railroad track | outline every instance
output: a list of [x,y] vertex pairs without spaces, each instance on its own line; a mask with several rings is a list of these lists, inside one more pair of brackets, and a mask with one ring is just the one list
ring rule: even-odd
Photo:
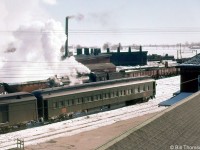
[[[64,136],[68,136],[76,134],[81,132],[87,131],[89,130],[98,128],[98,127],[107,125],[112,124],[118,121],[127,119],[132,117],[136,114],[146,114],[153,110],[154,110],[154,112],[164,109],[163,108],[159,108],[157,104],[155,104],[150,106],[146,105],[148,107],[141,108],[139,107],[132,110],[130,110],[124,113],[123,111],[122,113],[116,115],[109,112],[103,112],[102,115],[101,116],[97,116],[96,114],[92,115],[91,114],[91,118],[84,117],[77,119],[60,122],[63,124],[61,128],[54,128],[55,124],[50,124],[48,130],[49,131],[43,130],[43,132],[37,130],[38,127],[27,130],[34,130],[34,132],[32,131],[33,134],[24,135],[23,132],[19,134],[12,138],[10,136],[7,141],[3,141],[0,137],[0,149],[2,150],[14,148],[16,147],[16,140],[17,138],[22,139],[24,140],[25,146],[34,144],[51,140],[52,139]],[[73,126],[69,124],[73,122]],[[108,113],[105,115],[103,115],[104,113]],[[43,126],[39,128],[43,128],[45,126]],[[7,134],[11,134],[13,133],[9,133]]]

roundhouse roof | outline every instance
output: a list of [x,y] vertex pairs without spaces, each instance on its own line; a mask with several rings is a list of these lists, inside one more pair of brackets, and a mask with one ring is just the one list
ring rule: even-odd
[[196,55],[187,61],[179,65],[179,67],[200,67],[200,54],[198,54]]

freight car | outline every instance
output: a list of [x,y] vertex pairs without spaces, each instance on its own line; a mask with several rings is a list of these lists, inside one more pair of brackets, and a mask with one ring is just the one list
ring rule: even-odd
[[156,86],[154,79],[147,77],[141,77],[137,78],[128,78],[98,82],[82,84],[82,85],[67,86],[51,88],[44,89],[33,91],[32,94],[26,92],[22,92],[4,95],[1,95],[0,100],[0,127],[4,125],[11,125],[23,122],[34,120],[54,120],[59,118],[68,119],[72,117],[76,117],[77,114],[89,114],[101,111],[105,109],[114,109],[125,106],[134,104],[140,102],[145,102],[154,97],[156,92],[155,86]]
[[118,72],[94,72],[90,73],[90,81],[93,82],[109,80],[124,78],[132,77],[149,76],[155,79],[159,79],[159,78],[172,76],[179,75],[180,73],[180,69],[175,67],[176,66],[171,66],[173,67],[150,67],[138,69],[125,69],[121,70]]

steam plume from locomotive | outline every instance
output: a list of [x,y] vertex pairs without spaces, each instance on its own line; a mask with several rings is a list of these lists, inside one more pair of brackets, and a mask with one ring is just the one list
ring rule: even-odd
[[52,19],[45,22],[41,22],[37,21],[30,24],[22,25],[13,33],[13,38],[12,42],[8,43],[6,49],[2,50],[0,55],[1,64],[0,66],[2,70],[0,74],[1,81],[6,82],[14,82],[29,81],[43,79],[47,79],[48,77],[56,75],[61,76],[67,76],[71,78],[75,77],[78,73],[82,74],[91,72],[88,68],[81,64],[76,61],[74,57],[70,57],[65,59],[66,60],[61,61],[61,56],[63,55],[60,48],[64,45],[66,38],[64,31],[60,22],[56,22],[56,21]]

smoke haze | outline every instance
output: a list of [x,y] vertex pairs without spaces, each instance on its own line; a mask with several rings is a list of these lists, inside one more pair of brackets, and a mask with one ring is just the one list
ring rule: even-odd
[[0,32],[2,33],[0,36],[0,82],[18,82],[38,80],[46,79],[50,77],[55,75],[62,76],[75,77],[79,73],[89,73],[90,71],[87,67],[77,62],[74,57],[68,58],[61,62],[61,57],[63,54],[60,50],[63,46],[66,40],[66,36],[64,33],[64,29],[61,24],[61,23],[52,19],[48,19],[49,17],[39,6],[39,0],[31,1],[21,0],[17,0],[11,3],[10,0],[3,0],[0,4],[0,19],[2,20],[0,24]]

